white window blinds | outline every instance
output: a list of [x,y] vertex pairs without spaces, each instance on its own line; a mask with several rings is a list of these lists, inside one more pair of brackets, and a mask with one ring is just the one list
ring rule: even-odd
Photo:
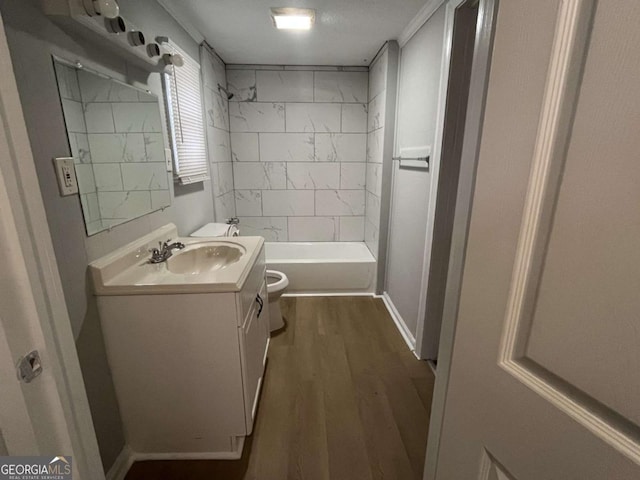
[[172,139],[172,147],[174,159],[174,180],[183,185],[209,180],[205,135],[203,121],[203,108],[200,78],[200,64],[187,54],[174,43],[168,42],[174,53],[180,54],[184,60],[184,65],[180,67],[170,66],[171,74],[165,74],[165,94],[167,98],[168,115]]

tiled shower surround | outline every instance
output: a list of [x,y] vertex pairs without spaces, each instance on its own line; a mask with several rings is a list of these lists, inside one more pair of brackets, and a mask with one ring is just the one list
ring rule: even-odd
[[371,65],[369,75],[368,131],[366,177],[366,189],[365,242],[374,256],[378,259],[380,221],[383,156],[384,147],[385,125],[386,82],[388,66],[388,49],[386,45]]
[[218,88],[218,84],[224,86],[226,82],[225,63],[212,51],[203,45],[200,50],[200,55],[203,83],[203,96],[205,107],[205,125],[207,141],[207,147],[212,184],[215,221],[222,222],[227,218],[236,216],[233,175],[229,129],[228,99]]
[[264,236],[268,241],[363,241],[365,237],[365,188],[367,169],[367,103],[369,99],[368,68],[259,66],[227,65],[226,77],[228,88],[234,95],[228,105],[236,215],[240,217],[243,234]]

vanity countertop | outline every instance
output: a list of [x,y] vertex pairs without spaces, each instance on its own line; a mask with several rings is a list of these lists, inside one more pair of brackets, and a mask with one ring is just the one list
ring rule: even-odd
[[[241,290],[265,242],[262,237],[214,237],[208,238],[178,237],[175,225],[169,224],[89,264],[94,287],[94,293],[99,296],[123,295],[175,294],[237,292]],[[149,262],[150,254],[148,250],[167,240],[185,243],[184,253],[202,246],[229,246],[239,248],[243,253],[237,261],[216,270],[196,273],[175,273],[170,270],[168,262],[153,264]],[[176,250],[173,257],[179,256],[182,251]]]

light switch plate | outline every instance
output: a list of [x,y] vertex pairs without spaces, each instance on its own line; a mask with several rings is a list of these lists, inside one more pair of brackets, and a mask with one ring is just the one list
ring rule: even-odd
[[173,156],[172,150],[169,148],[165,148],[165,156],[166,166],[167,172],[172,172],[173,170],[173,166],[172,162]]
[[57,177],[59,189],[61,196],[68,196],[78,193],[78,187],[75,169],[74,159],[70,157],[59,157],[53,159]]

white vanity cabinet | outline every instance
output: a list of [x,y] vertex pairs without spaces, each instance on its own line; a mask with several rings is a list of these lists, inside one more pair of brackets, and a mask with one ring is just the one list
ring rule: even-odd
[[264,371],[269,338],[269,313],[266,285],[264,248],[261,241],[253,265],[247,265],[248,274],[239,283],[240,291],[204,293],[120,294],[98,295],[98,305],[108,358],[112,373],[128,446],[136,459],[171,458],[240,458],[244,438],[251,433]]

